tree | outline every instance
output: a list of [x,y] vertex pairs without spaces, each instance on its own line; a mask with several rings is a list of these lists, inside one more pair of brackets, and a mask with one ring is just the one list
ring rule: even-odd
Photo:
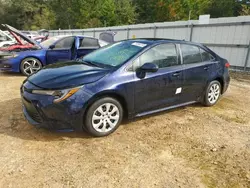
[[38,30],[43,28],[44,29],[51,29],[55,28],[55,14],[50,8],[46,6],[42,6],[41,8],[40,6],[40,11],[34,15],[32,25],[30,27],[31,30]]
[[77,28],[103,27],[107,26],[122,25],[135,23],[136,14],[135,13],[135,7],[132,3],[131,0],[85,0],[81,5],[80,13],[78,16],[79,18],[76,23]]
[[136,20],[137,15],[136,12],[136,7],[133,5],[131,0],[117,0],[115,1],[116,7],[115,13],[116,17],[116,24],[119,25],[123,25],[134,24]]
[[242,9],[240,13],[240,15],[244,16],[249,15],[250,15],[250,6],[244,5],[242,5]]
[[234,0],[219,1],[217,0],[210,0],[207,7],[204,10],[205,13],[210,14],[212,18],[223,17],[236,16],[237,12],[237,7],[238,5],[236,1]]
[[240,6],[241,5],[234,0],[174,0],[176,1],[168,0],[135,0],[133,1],[136,6],[136,11],[138,12],[138,16],[137,23],[155,22],[164,21],[187,20],[189,17],[189,13],[191,10],[191,19],[198,19],[199,15],[206,14],[210,14],[212,18],[222,17],[229,16],[238,16],[241,9]]
[[141,23],[146,23],[170,21],[187,20],[189,16],[189,12],[192,11],[191,15],[191,19],[198,19],[199,15],[204,14],[210,14],[212,18],[227,16],[249,15],[249,9],[247,6],[247,0],[182,0],[101,0],[0,0],[0,23],[6,23],[20,29],[30,30],[31,29],[37,30],[42,28],[51,29],[71,29],[100,27]]
[[134,0],[133,2],[136,7],[136,12],[138,13],[138,17],[136,22],[139,23],[148,23],[153,21],[151,20],[155,20],[155,15],[156,7],[155,9],[156,3],[156,1],[154,0]]
[[30,29],[49,28],[54,25],[53,13],[46,5],[44,1],[28,0],[6,0],[4,1],[0,1],[0,2],[3,6],[3,11],[0,10],[1,19],[1,23],[6,23],[15,27],[19,29],[30,30]]

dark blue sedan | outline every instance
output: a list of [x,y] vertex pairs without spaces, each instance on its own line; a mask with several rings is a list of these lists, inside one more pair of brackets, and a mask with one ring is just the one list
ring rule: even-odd
[[100,49],[89,54],[77,61],[58,63],[47,66],[25,80],[21,88],[21,93],[24,113],[28,121],[37,127],[43,127],[51,129],[69,129],[80,130],[84,129],[93,136],[104,136],[108,135],[116,130],[121,122],[124,116],[129,118],[138,117],[161,111],[195,103],[200,102],[207,106],[211,106],[217,103],[221,95],[227,90],[230,80],[228,71],[229,63],[225,60],[203,45],[189,42],[175,40],[155,39],[138,39],[118,42]]
[[40,70],[43,66],[55,63],[59,61],[67,61],[76,59],[82,57],[91,52],[110,43],[114,42],[114,37],[115,33],[111,32],[105,32],[100,34],[100,39],[84,36],[56,36],[49,39],[39,44],[38,42],[30,38],[24,34],[13,28],[9,26],[12,32],[33,46],[32,48],[12,52],[5,56],[0,56],[0,71],[16,72],[20,72],[27,76],[32,74]]

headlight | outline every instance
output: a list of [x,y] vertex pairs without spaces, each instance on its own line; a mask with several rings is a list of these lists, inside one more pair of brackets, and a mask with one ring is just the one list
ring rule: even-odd
[[4,59],[14,58],[18,56],[20,54],[13,53],[11,54],[9,54],[1,57]]
[[77,92],[82,86],[81,87],[71,88],[72,89],[56,90],[33,90],[32,93],[37,94],[43,95],[47,95],[54,96],[55,98],[53,102],[56,103],[58,103],[65,100]]

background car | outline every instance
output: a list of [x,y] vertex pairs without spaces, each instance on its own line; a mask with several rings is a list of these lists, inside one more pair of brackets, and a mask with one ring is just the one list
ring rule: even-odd
[[22,34],[16,29],[6,24],[2,24],[2,26],[6,28],[11,35],[12,35],[15,40],[15,42],[11,45],[0,47],[0,51],[8,51],[17,52],[26,50],[31,49],[33,48],[35,44],[33,40],[26,40],[27,38],[26,36]]
[[12,45],[16,43],[15,39],[11,37],[3,31],[1,29],[0,31],[0,49],[2,47],[6,47]]
[[65,61],[72,60],[82,57],[91,52],[114,41],[114,33],[110,32],[105,32],[100,34],[100,40],[92,37],[82,36],[58,36],[52,37],[45,41],[41,43],[39,43],[16,30],[12,30],[17,35],[29,42],[33,46],[28,50],[17,52],[13,52],[12,56],[8,56],[4,57],[0,60],[0,71],[20,72],[28,76],[39,70],[44,66],[53,63]]
[[48,39],[49,35],[49,31],[45,29],[42,29],[38,31],[29,32],[31,31],[22,31],[22,33],[29,37],[30,38],[31,38],[40,43],[41,42],[42,42]]
[[125,115],[129,118],[138,117],[161,111],[199,102],[207,106],[211,106],[217,103],[220,97],[227,89],[230,81],[228,69],[229,65],[228,61],[222,58],[206,47],[200,44],[176,40],[150,39],[139,39],[118,42],[93,52],[76,62],[71,62],[59,63],[47,66],[43,69],[32,75],[24,82],[21,88],[21,93],[24,113],[28,121],[35,126],[53,129],[69,129],[80,130],[84,129],[94,136],[105,136],[110,134],[116,130]]
[[38,32],[34,31],[33,32],[27,31],[22,31],[23,35],[24,34],[30,38],[34,39],[35,38],[40,36]]

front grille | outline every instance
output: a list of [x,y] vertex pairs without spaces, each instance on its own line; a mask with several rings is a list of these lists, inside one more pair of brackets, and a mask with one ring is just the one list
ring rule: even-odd
[[27,111],[29,115],[32,119],[38,123],[41,123],[42,121],[41,117],[40,116],[37,112],[31,112]]
[[42,119],[40,115],[34,105],[29,101],[24,98],[23,99],[23,103],[28,114],[32,119],[38,123],[41,123],[42,121]]

